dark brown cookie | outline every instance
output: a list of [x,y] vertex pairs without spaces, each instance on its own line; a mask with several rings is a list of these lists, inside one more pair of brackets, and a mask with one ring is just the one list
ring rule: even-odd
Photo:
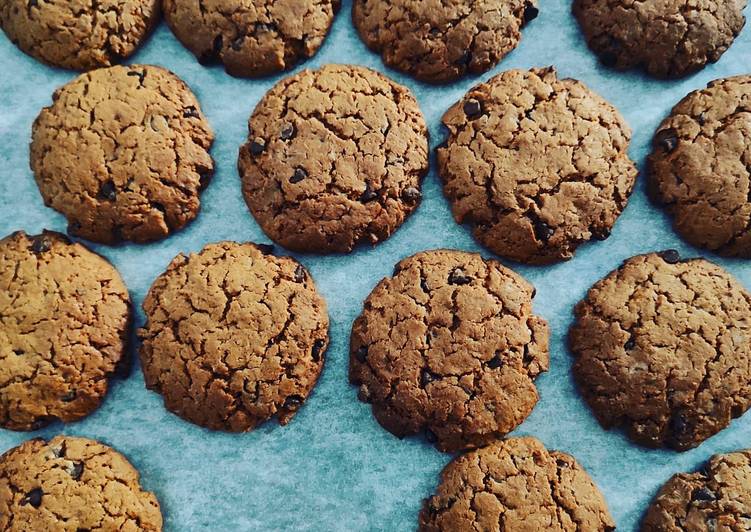
[[544,264],[571,258],[579,245],[592,239],[605,239],[625,206],[638,172],[627,153],[631,132],[617,110],[578,81],[558,78],[552,67],[527,71],[513,70],[505,72],[473,88],[443,116],[443,122],[449,130],[448,144],[438,149],[439,171],[444,183],[444,193],[451,202],[456,222],[473,224],[475,237],[490,250],[509,259],[532,264]]
[[674,107],[669,117],[662,122],[653,138],[653,149],[649,159],[651,194],[658,203],[664,204],[672,216],[675,230],[692,244],[709,249],[722,255],[751,258],[751,76],[744,75],[712,81],[705,89],[692,92]]
[[568,454],[557,451],[548,451],[539,440],[531,437],[521,437],[495,442],[484,448],[466,453],[452,460],[443,471],[437,493],[425,501],[420,515],[419,530],[423,532],[474,532],[480,530],[488,532],[517,531],[584,532],[609,532],[615,530],[615,525],[602,495],[585,470]]
[[30,163],[45,203],[64,214],[69,220],[69,233],[101,243],[115,243],[121,240],[144,242],[160,239],[181,228],[196,217],[200,206],[199,195],[213,172],[213,162],[208,152],[213,140],[213,134],[194,95],[178,77],[161,67],[144,65],[129,65],[96,70],[82,75],[53,93],[53,105],[43,109],[33,125]]
[[428,135],[425,123],[416,101],[408,89],[369,69],[344,65],[328,65],[316,71],[305,70],[276,84],[259,103],[249,121],[249,140],[240,150],[239,165],[246,202],[262,229],[275,241],[291,250],[324,253],[350,251],[361,241],[376,243],[388,238],[421,202],[420,183],[428,168]]
[[162,518],[159,504],[154,494],[143,490],[140,485],[138,473],[125,457],[110,447],[89,439],[66,436],[58,436],[48,442],[40,439],[29,440],[0,456],[0,529],[11,532],[50,531],[139,531],[158,532],[162,530]]
[[328,317],[325,302],[318,293],[311,277],[295,259],[272,256],[270,246],[223,242],[206,246],[200,253],[176,257],[152,286],[143,304],[148,323],[138,332],[143,342],[140,353],[147,387],[162,394],[167,408],[187,420],[210,429],[238,432],[250,430],[275,415],[283,426],[291,419],[309,395],[322,369],[328,341]]
[[684,76],[702,68],[708,63],[716,62],[730,46],[745,24],[743,12],[747,0],[699,0],[693,3],[682,0],[646,0],[638,2],[627,0],[574,0],[573,10],[590,48],[598,55],[604,64],[623,70],[641,66],[654,77],[673,78]]
[[180,41],[204,63],[221,62],[229,74],[236,76],[251,77],[265,75],[291,68],[301,60],[312,57],[322,45],[340,5],[340,0],[216,0],[209,2],[190,0],[164,0],[163,7],[167,23]]
[[131,318],[129,294],[117,271],[106,260],[79,244],[71,243],[64,235],[47,231],[37,236],[28,236],[23,232],[16,232],[0,241],[0,358],[0,426],[15,430],[37,430],[55,419],[70,422],[86,417],[100,405],[108,389],[108,381],[126,356],[126,347]]
[[354,0],[352,14],[354,23],[364,41],[372,50],[381,54],[386,64],[428,82],[449,82],[469,73],[478,74],[487,71],[517,46],[521,38],[521,28],[538,15],[537,0]]
[[625,426],[634,442],[653,447],[666,446],[682,451],[695,447],[727,426],[733,418],[745,412],[751,404],[751,297],[731,275],[719,267],[700,258],[681,262],[677,252],[671,251],[634,257],[593,286],[586,298],[575,307],[576,321],[570,331],[570,345],[575,357],[574,373],[583,395],[604,427]]
[[398,263],[393,277],[382,280],[365,301],[363,313],[353,323],[350,347],[350,381],[360,387],[359,398],[372,404],[374,414],[383,427],[399,437],[424,432],[441,450],[450,452],[484,445],[510,432],[530,414],[538,399],[534,379],[549,367],[548,330],[545,320],[532,314],[533,287],[520,276],[496,261],[483,259],[480,255],[450,250],[439,250],[419,253]]
[[145,39],[159,19],[160,5],[159,0],[109,0],[105,1],[75,0],[56,1],[44,0],[4,0],[0,5],[0,25],[10,40],[26,53],[50,65],[77,70],[86,70],[115,64],[131,55]]

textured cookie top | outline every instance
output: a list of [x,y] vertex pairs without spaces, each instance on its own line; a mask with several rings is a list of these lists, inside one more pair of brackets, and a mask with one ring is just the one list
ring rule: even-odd
[[535,0],[354,0],[353,5],[353,21],[365,43],[374,51],[381,53],[386,64],[428,82],[446,82],[457,79],[468,73],[479,74],[493,67],[508,53],[516,47],[520,39],[522,26],[536,17],[538,13]]
[[724,428],[751,405],[751,297],[731,275],[716,265],[701,259],[680,261],[677,252],[672,251],[633,257],[595,285],[575,310],[577,320],[570,332],[569,341],[575,357],[574,372],[583,395],[605,428],[624,425],[634,441],[649,446],[666,446],[681,450],[692,448]]
[[260,76],[290,68],[300,60],[313,56],[322,44],[340,4],[340,0],[213,0],[209,2],[201,0],[164,0],[163,7],[167,22],[180,41],[204,63],[217,62],[223,63],[228,73],[237,76]]
[[449,532],[481,530],[491,532],[523,530],[574,532],[609,532],[615,529],[615,524],[609,513],[605,500],[587,473],[570,455],[556,451],[548,451],[536,438],[524,437],[495,442],[484,448],[461,455],[448,464],[441,474],[441,481],[436,494],[425,501],[420,517],[419,529],[423,532]]
[[0,377],[0,426],[15,430],[35,430],[56,419],[68,422],[80,419],[97,408],[108,390],[108,380],[126,355],[126,345],[131,316],[129,295],[117,271],[104,259],[79,244],[73,244],[62,235],[50,232],[33,237],[19,231],[0,241]]
[[641,67],[656,77],[673,78],[686,75],[702,68],[708,63],[717,61],[728,48],[744,26],[745,18],[742,13],[747,0],[647,0],[636,2],[629,0],[574,0],[573,10],[589,45],[606,65],[622,69]]
[[719,530],[731,532],[742,532],[751,530],[751,449],[725,454],[719,454],[712,457],[701,472],[676,474],[663,486],[652,503],[642,523],[642,532],[672,532],[708,530]]
[[53,93],[53,105],[43,109],[32,127],[31,166],[45,203],[64,214],[69,222],[69,233],[102,243],[114,243],[122,239],[143,242],[160,239],[194,219],[200,209],[199,194],[213,172],[213,162],[208,152],[213,140],[213,135],[195,97],[184,83],[171,72],[156,66],[132,65],[100,69],[82,75]]
[[535,264],[543,264],[571,258],[579,245],[593,238],[605,239],[626,204],[637,174],[636,167],[627,154],[630,132],[617,110],[578,81],[570,79],[558,79],[553,68],[525,71],[511,70],[473,88],[443,116],[443,121],[450,133],[446,146],[438,149],[439,172],[444,182],[444,193],[451,202],[455,219],[460,223],[468,222],[473,225],[476,238],[493,252],[516,261]]
[[187,420],[208,428],[238,432],[250,430],[276,414],[282,426],[291,419],[310,393],[322,369],[328,340],[328,317],[325,302],[317,292],[313,281],[305,269],[292,258],[271,256],[269,246],[223,242],[206,246],[200,253],[176,257],[152,286],[143,304],[148,323],[138,332],[143,341],[140,354],[147,386],[163,395],[166,407]]
[[547,323],[532,313],[533,287],[520,276],[495,261],[482,259],[481,255],[448,250],[419,253],[397,264],[393,277],[382,280],[365,301],[363,313],[354,322],[351,339],[350,381],[360,387],[360,399],[372,403],[374,415],[385,428],[400,437],[423,431],[443,451],[454,451],[481,446],[510,432],[528,416],[539,398],[533,380],[549,366]]
[[159,0],[4,0],[0,5],[0,25],[9,38],[24,52],[50,65],[79,70],[85,70],[112,65],[131,55],[140,45],[159,18]]
[[23,532],[34,531],[153,531],[162,531],[162,518],[158,501],[152,493],[142,490],[139,483],[139,474],[124,456],[106,445],[84,438],[58,436],[48,442],[40,439],[29,440],[5,453],[0,459],[0,526],[2,530]]
[[675,229],[689,242],[727,256],[751,258],[751,76],[737,76],[711,82],[706,89],[692,92],[674,107],[670,116],[661,123],[653,139],[653,151],[649,158],[651,193],[657,201],[664,204],[672,215]]

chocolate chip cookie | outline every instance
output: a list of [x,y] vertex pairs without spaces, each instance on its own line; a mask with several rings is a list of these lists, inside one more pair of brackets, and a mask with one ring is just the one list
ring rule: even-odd
[[118,63],[135,52],[158,22],[161,3],[157,0],[107,0],[103,1],[79,0],[54,1],[46,0],[4,0],[0,5],[0,25],[10,40],[24,52],[50,65],[69,69],[84,70],[107,66]]
[[118,273],[110,263],[81,245],[70,242],[64,235],[47,231],[40,235],[30,236],[20,231],[0,240],[0,377],[0,426],[14,430],[36,430],[55,420],[70,422],[84,418],[99,406],[107,391],[109,378],[116,372],[126,356],[126,347],[131,318],[130,299],[126,288]]
[[538,16],[537,2],[533,0],[354,0],[353,5],[353,21],[363,40],[374,52],[381,53],[385,64],[428,82],[449,82],[468,74],[478,74],[489,70],[519,44],[522,27]]
[[654,136],[652,152],[649,158],[651,196],[659,203],[664,205],[672,216],[675,230],[693,245],[703,247],[725,256],[751,258],[751,76],[743,75],[713,81],[705,89],[692,92],[674,107],[669,117],[662,122]]
[[291,68],[301,60],[312,57],[321,46],[340,6],[340,0],[217,0],[210,2],[190,0],[164,0],[163,7],[167,23],[180,41],[204,63],[220,62],[224,65],[228,73],[235,76],[250,77],[265,75]]
[[688,2],[684,0],[648,0],[637,2],[626,0],[574,0],[573,10],[589,46],[605,65],[623,70],[641,66],[651,75],[662,78],[675,78],[687,75],[702,68],[708,63],[716,62],[730,46],[745,24],[743,12],[747,0],[701,0],[697,2]]
[[125,457],[110,447],[89,439],[66,436],[58,436],[48,442],[41,439],[29,440],[0,456],[0,529],[7,531],[71,531],[98,530],[143,531],[157,532],[162,530],[162,518],[159,504],[153,493],[145,491],[140,486],[138,473]]
[[602,495],[585,470],[568,454],[557,451],[548,451],[539,440],[531,437],[522,437],[500,441],[458,457],[448,464],[441,474],[441,481],[436,494],[425,500],[419,519],[419,531],[424,532],[469,532],[480,530],[491,532],[512,531],[552,531],[611,532],[616,528]]
[[147,322],[139,334],[143,342],[140,353],[147,387],[162,394],[167,408],[187,420],[210,429],[238,432],[250,430],[276,415],[281,425],[287,424],[306,400],[321,372],[328,343],[328,317],[325,302],[316,290],[313,280],[303,266],[292,258],[271,256],[271,246],[224,242],[208,245],[199,254],[178,255],[152,286],[143,304]]
[[479,242],[498,255],[528,264],[545,264],[571,258],[579,245],[590,240],[607,238],[617,218],[625,207],[638,171],[627,153],[631,133],[617,110],[577,80],[559,79],[553,67],[527,71],[513,70],[505,72],[473,88],[443,116],[443,122],[450,132],[447,143],[437,151],[440,174],[457,223],[470,223]]
[[43,109],[33,125],[31,151],[31,166],[45,203],[65,215],[68,220],[70,233],[97,242],[111,244],[123,240],[145,242],[160,239],[181,228],[196,217],[200,206],[199,195],[213,173],[213,162],[209,154],[213,134],[194,95],[176,75],[160,67],[145,65],[130,65],[99,69],[82,75],[53,93],[53,105]]
[[276,242],[292,250],[323,253],[351,251],[359,242],[366,241],[374,244],[389,237],[417,207],[421,198],[421,182],[428,169],[428,135],[426,125],[415,99],[408,89],[367,68],[343,65],[327,65],[316,71],[305,70],[276,84],[259,103],[249,121],[249,139],[239,153],[239,166],[246,202],[262,229]]
[[359,387],[359,399],[372,404],[373,413],[382,426],[399,437],[424,432],[429,441],[443,451],[452,452],[484,445],[515,429],[529,414],[539,399],[534,380],[549,367],[547,322],[532,313],[533,286],[497,261],[483,259],[480,255],[451,250],[438,250],[419,253],[396,264],[393,277],[382,280],[365,301],[363,311],[353,324],[350,346],[350,381]]
[[732,419],[744,413],[751,404],[751,296],[727,271],[703,259],[681,260],[676,251],[671,250],[631,258],[590,289],[585,299],[575,307],[576,321],[570,331],[570,345],[575,357],[574,373],[582,394],[604,427],[624,426],[633,440],[649,447],[667,446],[681,451],[695,447],[727,426]]

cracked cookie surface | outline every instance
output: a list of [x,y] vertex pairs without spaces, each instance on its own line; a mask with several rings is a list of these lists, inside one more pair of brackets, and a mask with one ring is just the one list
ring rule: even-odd
[[213,134],[194,95],[176,75],[160,67],[148,65],[129,65],[97,70],[83,74],[55,92],[52,106],[43,109],[33,125],[30,163],[45,204],[62,213],[69,220],[69,233],[97,242],[111,244],[123,240],[145,242],[160,239],[181,228],[196,217],[200,206],[200,193],[213,173],[213,162],[208,151],[213,141]]
[[0,5],[0,25],[10,40],[26,53],[50,65],[71,69],[86,70],[115,64],[133,54],[158,22],[160,9],[158,0],[4,0]]
[[210,429],[237,432],[250,430],[276,415],[280,424],[285,425],[295,414],[309,395],[321,372],[328,343],[328,318],[325,301],[318,293],[312,279],[304,267],[292,258],[272,256],[270,246],[222,242],[208,245],[199,254],[178,255],[152,286],[143,304],[148,323],[138,332],[143,342],[140,353],[147,387],[162,394],[166,408],[187,420]]
[[372,50],[381,54],[386,64],[428,82],[448,82],[459,78],[466,74],[479,74],[492,68],[507,54],[517,46],[521,38],[521,28],[538,15],[535,0],[505,0],[501,1],[481,0],[355,0],[353,4],[353,21],[363,40]]
[[623,70],[641,67],[653,76],[664,78],[675,78],[684,76],[701,69],[708,63],[716,62],[730,46],[745,24],[743,12],[747,0],[647,0],[636,2],[628,0],[574,0],[573,10],[589,46],[605,65]]
[[55,419],[70,422],[83,418],[99,406],[107,392],[109,379],[119,368],[125,358],[131,311],[128,291],[115,268],[103,258],[79,244],[71,243],[64,235],[47,231],[40,235],[30,237],[23,232],[16,232],[0,241],[0,390],[0,426],[14,430],[37,430]]
[[649,159],[651,196],[659,203],[664,205],[673,217],[673,224],[676,231],[692,244],[709,249],[724,256],[751,258],[751,76],[744,75],[712,81],[705,89],[692,92],[680,101],[659,127],[653,139],[653,148]]
[[180,41],[204,63],[221,62],[229,74],[241,77],[252,77],[266,75],[291,68],[300,61],[312,57],[321,46],[340,6],[340,0],[164,0],[163,7],[166,21]]
[[353,324],[350,346],[350,381],[360,387],[359,399],[371,403],[375,417],[383,427],[400,437],[425,431],[427,438],[441,450],[450,452],[484,445],[510,432],[530,414],[538,399],[534,379],[549,368],[548,327],[544,320],[532,314],[533,287],[520,276],[496,261],[483,259],[480,255],[451,250],[437,250],[417,254],[398,263],[393,276],[380,282],[365,301],[363,311]]
[[708,531],[745,532],[751,529],[751,449],[724,454],[719,454],[712,457],[701,472],[676,474],[662,487],[649,508],[642,524],[641,532],[671,532]]
[[578,81],[558,78],[552,67],[527,71],[510,70],[474,87],[444,115],[443,122],[450,132],[447,144],[437,150],[439,172],[456,221],[471,224],[479,242],[498,255],[528,264],[545,264],[571,258],[579,245],[592,239],[606,239],[626,204],[638,172],[627,153],[631,133],[617,110]]
[[569,340],[575,359],[573,370],[581,392],[604,428],[624,426],[633,441],[652,447],[666,446],[683,451],[694,447],[729,425],[730,421],[744,413],[751,404],[751,295],[725,270],[703,259],[682,260],[674,250],[630,258],[593,287],[575,309],[576,321],[570,331]]
[[292,250],[323,253],[351,251],[359,242],[366,241],[374,244],[389,237],[417,207],[421,198],[421,182],[428,169],[428,131],[417,102],[408,89],[367,68],[344,65],[327,65],[316,71],[305,70],[276,84],[259,103],[250,119],[248,142],[240,149],[239,166],[245,199],[253,215],[267,235],[278,243]]
[[499,441],[481,449],[471,451],[452,460],[441,473],[441,481],[436,494],[425,500],[419,519],[420,532],[526,531],[589,532],[611,532],[616,528],[602,495],[585,470],[568,454],[557,451],[548,451],[539,440],[530,436]]
[[65,436],[58,436],[48,442],[41,439],[32,439],[8,451],[0,457],[0,528],[4,531],[61,531],[70,532],[85,531],[143,531],[158,532],[162,530],[162,518],[159,504],[154,494],[141,489],[138,473],[123,455],[104,444],[84,438]]

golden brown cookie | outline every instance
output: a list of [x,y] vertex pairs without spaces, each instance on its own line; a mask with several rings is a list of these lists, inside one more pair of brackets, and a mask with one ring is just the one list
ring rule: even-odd
[[557,451],[548,451],[539,440],[531,437],[521,437],[496,442],[484,448],[461,455],[448,464],[441,474],[441,481],[436,494],[425,500],[419,520],[419,531],[424,532],[472,532],[480,530],[490,532],[514,531],[585,532],[611,532],[616,528],[602,495],[585,470],[568,454]]
[[651,196],[659,203],[664,205],[672,216],[675,230],[692,244],[709,249],[722,255],[751,258],[751,76],[744,75],[712,81],[705,89],[692,92],[680,101],[659,127],[653,139],[653,148],[649,159]]
[[551,68],[507,71],[473,88],[443,116],[443,122],[449,130],[448,142],[437,151],[440,174],[457,223],[470,223],[479,242],[498,255],[524,263],[545,264],[571,258],[579,245],[592,239],[606,239],[626,204],[638,171],[627,153],[631,133],[617,110],[577,80],[559,79]]
[[419,253],[398,263],[393,277],[382,280],[365,301],[363,313],[353,323],[350,347],[350,381],[360,387],[359,399],[372,403],[373,413],[382,426],[399,437],[423,432],[440,450],[449,452],[481,446],[501,437],[519,425],[530,414],[538,399],[534,379],[549,368],[547,323],[532,313],[533,286],[497,261],[483,259],[480,255],[451,250],[438,250]]
[[42,110],[33,125],[30,163],[45,203],[67,216],[71,234],[102,243],[115,243],[121,240],[144,242],[160,239],[181,228],[196,217],[200,206],[199,195],[213,173],[213,162],[208,151],[213,141],[213,134],[194,95],[176,75],[160,67],[147,65],[129,65],[97,70],[83,74],[55,92],[52,105]]
[[386,64],[428,82],[446,82],[458,79],[466,74],[479,74],[490,69],[518,45],[521,38],[521,28],[538,15],[537,0],[353,0],[353,21],[363,40],[372,50],[381,54]]
[[751,404],[751,295],[725,270],[703,259],[681,260],[675,249],[663,252],[633,257],[590,289],[585,299],[575,307],[576,321],[570,331],[569,342],[575,358],[574,373],[582,393],[604,428],[624,425],[633,441],[652,447],[665,446],[683,451],[694,447],[726,427],[732,419],[744,413]]
[[160,4],[159,0],[4,0],[0,5],[0,25],[10,40],[26,53],[50,65],[77,70],[85,70],[112,65],[130,56],[142,43],[159,20]]
[[417,207],[421,200],[420,185],[428,167],[428,132],[417,102],[408,89],[367,68],[347,65],[327,65],[316,71],[305,70],[276,84],[259,103],[250,119],[248,141],[240,150],[239,165],[245,199],[252,213],[266,234],[276,242],[292,250],[323,253],[351,251],[359,242],[366,241],[374,244],[388,238]]
[[164,9],[166,21],[179,40],[204,63],[220,62],[224,65],[228,73],[235,76],[252,77],[265,75],[291,68],[300,61],[312,57],[321,46],[340,6],[340,0],[214,0],[210,2],[199,0],[164,0]]
[[162,518],[159,504],[153,493],[145,491],[140,486],[138,473],[125,457],[110,447],[89,439],[66,436],[58,436],[48,442],[41,439],[29,440],[0,456],[0,529],[9,532],[54,531],[58,532],[97,531],[139,531],[158,532],[162,530]]
[[208,245],[199,254],[178,255],[152,286],[143,304],[147,322],[139,334],[143,342],[140,353],[147,387],[162,394],[167,408],[187,420],[210,429],[238,432],[250,430],[276,415],[283,426],[288,423],[309,395],[321,372],[328,343],[328,318],[326,305],[305,268],[292,258],[271,256],[271,246],[223,242]]
[[119,368],[125,358],[131,315],[129,294],[118,273],[112,265],[80,244],[71,243],[64,235],[46,231],[41,235],[29,236],[22,232],[16,232],[0,241],[0,403],[0,426],[14,430],[36,430],[57,419],[67,422],[79,420],[92,412],[99,406],[107,392],[109,379]]

